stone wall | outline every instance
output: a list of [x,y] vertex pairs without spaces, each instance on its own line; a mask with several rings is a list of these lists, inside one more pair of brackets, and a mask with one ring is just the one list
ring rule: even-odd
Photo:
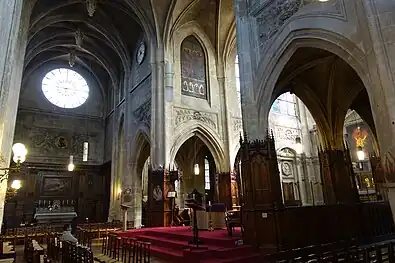
[[68,67],[64,64],[53,64],[49,63],[41,68],[42,70],[36,71],[27,78],[23,84],[19,101],[17,120],[14,141],[24,143],[29,151],[27,158],[27,162],[59,164],[68,164],[70,154],[74,156],[74,163],[77,165],[82,162],[82,149],[84,141],[89,143],[88,162],[85,164],[99,165],[103,164],[105,127],[103,118],[105,107],[103,92],[87,72],[79,68],[74,69],[82,75],[86,80],[90,89],[87,101],[79,107],[72,109],[66,109],[55,106],[43,95],[41,82],[43,78],[48,71],[60,67]]

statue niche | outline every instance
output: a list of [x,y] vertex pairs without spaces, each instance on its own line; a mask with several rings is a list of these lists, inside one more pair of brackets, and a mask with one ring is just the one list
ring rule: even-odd
[[203,99],[207,99],[207,91],[206,66],[206,60],[204,51],[201,45],[197,39],[193,36],[189,36],[185,38],[181,45],[181,94],[183,95],[190,96]]

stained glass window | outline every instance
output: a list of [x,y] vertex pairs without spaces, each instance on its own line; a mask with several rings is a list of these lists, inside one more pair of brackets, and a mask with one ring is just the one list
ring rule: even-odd
[[85,103],[89,95],[89,88],[87,83],[85,79],[78,73],[73,70],[68,69],[64,68],[59,68],[49,71],[45,76],[42,81],[42,90],[46,98],[53,104],[59,107],[64,108],[75,108],[80,106]]
[[271,110],[277,113],[283,114],[285,115],[296,116],[296,104],[295,100],[294,95],[288,92],[281,95],[276,99],[271,108]]

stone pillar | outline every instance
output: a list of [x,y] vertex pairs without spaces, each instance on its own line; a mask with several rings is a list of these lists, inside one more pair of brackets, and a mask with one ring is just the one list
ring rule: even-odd
[[306,172],[305,168],[306,162],[305,158],[307,158],[303,152],[297,160],[296,159],[297,177],[296,176],[297,183],[298,189],[297,189],[300,200],[303,206],[304,205],[308,204],[308,190],[306,187]]
[[[257,109],[259,108],[256,103],[254,88],[254,78],[253,74],[255,71],[255,66],[260,59],[260,52],[257,52],[259,48],[253,40],[259,36],[254,35],[256,31],[253,27],[255,23],[254,18],[249,15],[250,11],[248,8],[248,1],[242,0],[235,0],[236,25],[237,31],[237,42],[239,60],[240,80],[240,89],[242,105],[243,127],[244,132],[252,139],[263,139],[265,135],[265,131],[268,125],[267,117],[270,112],[265,112],[260,115]],[[262,115],[262,120],[258,117]]]
[[372,81],[372,92],[369,96],[377,134],[380,151],[380,155],[386,183],[382,185],[385,191],[391,206],[394,220],[395,218],[395,124],[395,78],[393,73],[395,69],[392,56],[395,51],[395,38],[393,33],[385,34],[385,31],[393,32],[392,28],[394,27],[395,21],[391,19],[384,19],[387,17],[392,17],[395,12],[395,6],[393,1],[364,0],[362,2],[364,8],[363,13],[366,17],[365,21],[367,30],[363,31],[369,41],[367,47],[366,55],[370,68],[369,74]]
[[[18,104],[23,68],[24,59],[27,41],[27,33],[29,24],[30,14],[32,7],[31,1],[16,0],[12,1],[0,1],[0,41],[1,45],[0,54],[0,158],[0,167],[8,167],[11,157],[11,151],[13,140]],[[3,181],[0,185],[0,229],[3,217],[6,187],[7,189],[7,181]]]
[[220,133],[222,133],[222,140],[224,147],[224,163],[219,165],[218,169],[223,169],[218,172],[223,172],[231,170],[230,169],[230,131],[229,127],[231,118],[229,111],[228,111],[226,87],[225,71],[223,63],[217,63],[217,74],[219,89],[219,97],[221,98],[220,105],[220,117],[222,125],[220,125]]
[[151,106],[151,147],[150,154],[151,164],[154,169],[164,168],[166,164],[166,155],[165,132],[165,123],[166,119],[165,114],[165,86],[164,49],[163,45],[160,45],[156,48],[152,47],[153,52],[153,57],[151,61],[152,75],[152,85],[151,90],[152,94],[151,101],[152,101]]

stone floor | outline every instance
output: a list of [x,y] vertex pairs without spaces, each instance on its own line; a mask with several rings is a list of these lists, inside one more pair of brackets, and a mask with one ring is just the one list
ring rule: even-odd
[[[15,249],[16,253],[16,263],[23,263],[27,262],[23,259],[23,254],[24,246],[22,245],[18,246],[17,245]],[[92,250],[94,254],[94,255],[102,253],[101,252],[101,248],[99,244],[92,244]],[[170,263],[159,259],[155,258],[151,258],[151,263]],[[56,263],[56,261],[51,260],[51,262]]]

